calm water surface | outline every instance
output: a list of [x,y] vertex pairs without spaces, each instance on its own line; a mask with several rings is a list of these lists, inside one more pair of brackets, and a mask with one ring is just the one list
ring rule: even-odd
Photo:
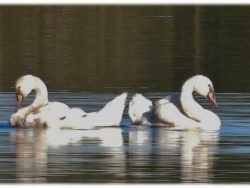
[[[249,161],[250,147],[250,76],[249,62],[250,6],[175,6],[163,5],[161,6],[0,6],[0,150],[0,183],[105,183],[183,183],[250,183]],[[203,106],[215,112],[221,118],[222,126],[219,131],[174,131],[164,127],[134,126],[130,124],[126,106],[120,127],[110,127],[91,130],[16,129],[8,126],[9,115],[14,112],[14,84],[16,79],[23,74],[33,74],[42,78],[48,87],[50,100],[63,102],[72,107],[80,107],[89,112],[99,110],[103,105],[122,92],[129,92],[129,100],[134,92],[141,92],[150,99],[155,100],[165,96],[170,92],[179,92],[182,84],[189,77],[196,74],[206,74],[213,82],[217,93],[218,109],[214,109],[205,99],[195,96]],[[34,98],[33,94],[24,101],[23,106],[28,105]]]
[[[177,183],[181,182],[202,183],[249,182],[250,128],[249,110],[250,94],[236,93],[218,93],[217,96],[220,107],[216,109],[212,108],[210,104],[201,97],[196,96],[197,100],[204,106],[218,114],[222,121],[222,127],[220,131],[174,131],[164,127],[136,126],[130,125],[126,107],[121,127],[110,127],[91,130],[65,130],[39,129],[22,129],[10,128],[6,121],[1,121],[0,132],[1,136],[0,177],[1,183],[12,182],[23,183],[37,182],[60,183],[64,182],[97,183],[105,182],[132,183],[138,182],[143,183],[147,182],[160,183]],[[51,92],[49,97],[53,100],[67,101],[70,106],[81,107],[87,111],[96,111],[117,94],[71,93],[55,93]],[[14,109],[13,101],[9,100],[15,96],[11,93],[1,93],[1,101],[2,119],[6,120]],[[165,93],[146,93],[145,95],[153,100],[165,96]],[[33,95],[26,100],[24,105],[28,104],[33,99]]]

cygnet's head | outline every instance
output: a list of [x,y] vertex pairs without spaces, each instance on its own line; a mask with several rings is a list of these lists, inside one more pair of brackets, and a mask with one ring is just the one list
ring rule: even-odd
[[208,99],[211,103],[212,104],[216,107],[218,107],[218,105],[216,101],[215,93],[214,89],[213,84],[209,78],[205,76],[201,75],[198,75],[191,78],[191,79],[193,83],[193,89],[194,91]]

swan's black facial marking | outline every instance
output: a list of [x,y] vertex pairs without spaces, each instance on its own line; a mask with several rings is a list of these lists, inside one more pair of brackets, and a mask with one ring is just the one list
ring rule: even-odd
[[21,88],[21,86],[19,86],[18,88],[17,86],[15,93],[16,101],[16,105],[15,112],[17,112],[21,105],[24,98],[24,97],[20,90]]
[[209,91],[207,95],[207,98],[214,106],[218,108],[218,105],[216,101],[215,93],[213,87],[214,86],[212,86],[209,84],[208,83]]
[[18,86],[16,89],[15,93],[19,95],[21,95],[21,86]]
[[214,92],[214,90],[213,85],[212,87],[209,83],[208,85],[209,89],[209,93]]
[[209,93],[207,94],[213,93],[214,95],[215,92],[213,86],[212,87],[209,83],[208,85],[209,89]]
[[63,120],[67,117],[65,116],[63,117],[58,118],[61,120]]

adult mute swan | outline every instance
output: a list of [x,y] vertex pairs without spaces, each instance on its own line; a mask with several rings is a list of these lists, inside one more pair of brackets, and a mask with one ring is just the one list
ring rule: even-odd
[[[65,128],[78,128],[87,129],[91,128],[95,126],[104,126],[119,125],[120,123],[125,105],[125,101],[128,93],[124,93],[114,99],[110,102],[105,105],[105,107],[98,112],[87,113],[80,109],[76,108],[69,108],[66,104],[58,102],[48,102],[48,92],[46,86],[43,81],[39,78],[31,75],[26,75],[19,78],[16,82],[15,89],[16,87],[16,101],[17,99],[16,108],[17,112],[11,115],[10,120],[10,126],[44,127]],[[31,91],[35,91],[36,95],[34,100],[32,104],[26,107],[19,109],[23,100]]]
[[[31,75],[26,75],[17,79],[15,87],[16,89],[15,96],[16,94],[16,113],[13,113],[10,118],[10,125],[13,126],[29,127],[32,126],[45,126],[47,119],[51,117],[55,118],[59,118],[64,116],[71,110],[66,104],[58,102],[48,102],[48,93],[47,88],[43,81],[39,78],[35,76]],[[35,98],[32,104],[26,107],[19,109],[23,101],[31,91],[34,91],[36,94]]]
[[111,101],[106,104],[102,109],[96,112],[87,113],[77,108],[72,108],[70,111],[65,117],[61,118],[57,118],[56,121],[53,117],[49,122],[48,120],[48,125],[49,127],[74,129],[91,129],[95,127],[119,125],[121,121],[124,109],[127,96],[127,92],[122,94],[116,97]]
[[181,129],[200,128],[204,130],[217,130],[220,128],[221,122],[218,116],[212,112],[204,108],[199,104],[195,101],[192,94],[194,91],[208,99],[215,107],[218,107],[215,96],[214,88],[212,83],[209,78],[202,75],[197,75],[192,77],[185,81],[183,85],[181,90],[181,94],[174,94],[170,95],[165,98],[159,100],[154,104],[149,100],[140,94],[135,94],[132,98],[129,104],[129,116],[133,123],[146,125],[161,124],[176,127],[174,128]]

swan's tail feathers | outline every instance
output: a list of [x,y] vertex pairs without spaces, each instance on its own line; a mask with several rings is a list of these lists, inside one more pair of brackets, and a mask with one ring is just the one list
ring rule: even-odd
[[128,94],[126,93],[124,93],[116,97],[111,101],[106,104],[98,113],[98,118],[99,116],[102,120],[103,118],[103,125],[119,125],[121,121],[123,113],[125,107],[126,99]]
[[147,99],[141,94],[136,93],[132,98],[129,104],[129,108],[128,112],[131,120],[133,124],[144,124],[144,125],[148,124],[152,124],[153,110],[153,106],[152,102],[148,99]]

